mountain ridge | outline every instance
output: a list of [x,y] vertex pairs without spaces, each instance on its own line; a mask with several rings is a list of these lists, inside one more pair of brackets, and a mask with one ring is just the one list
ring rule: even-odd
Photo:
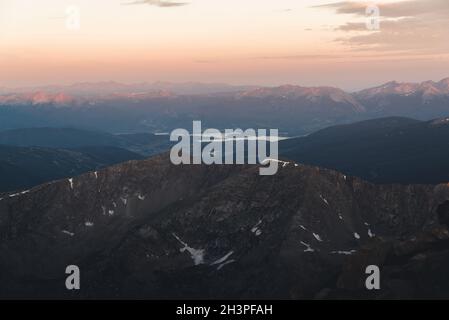
[[202,120],[206,126],[222,129],[235,127],[248,128],[277,128],[292,135],[303,135],[336,124],[342,124],[381,117],[398,116],[414,118],[420,120],[428,120],[447,116],[449,112],[449,79],[444,79],[438,82],[428,81],[419,84],[390,82],[382,86],[351,93],[332,87],[304,87],[292,85],[286,85],[275,87],[233,87],[228,89],[218,86],[206,87],[201,93],[195,92],[177,91],[166,84],[161,84],[148,88],[139,83],[134,87],[115,83],[78,85],[84,90],[71,92],[56,90],[52,93],[41,92],[0,94],[0,130],[29,127],[48,127],[57,126],[94,128],[110,132],[168,132],[174,129],[190,127],[193,120]]
[[124,149],[114,147],[102,146],[88,147],[68,149],[61,149],[38,147],[26,147],[8,146],[0,145],[0,171],[2,178],[0,182],[0,192],[4,192],[29,188],[56,179],[80,174],[132,159],[142,159],[143,156]]
[[344,125],[334,126],[320,130],[305,137],[291,139],[280,142],[280,154],[285,157],[312,165],[316,165],[333,169],[352,175],[358,176],[375,183],[399,183],[403,184],[418,183],[441,183],[449,181],[449,169],[446,165],[449,161],[448,145],[449,133],[449,121],[447,117],[428,121],[421,121],[400,117],[390,117],[370,120]]
[[[380,250],[377,240],[406,238],[440,226],[438,210],[449,198],[449,185],[423,186],[374,185],[334,171],[292,163],[282,166],[276,176],[259,176],[257,166],[173,166],[165,154],[145,160],[128,162],[98,171],[36,187],[27,192],[10,195],[0,200],[0,229],[2,236],[0,251],[0,279],[4,285],[0,289],[1,297],[72,297],[60,280],[68,263],[81,267],[83,286],[77,297],[129,298],[136,297],[153,299],[170,298],[281,298],[286,299],[313,298],[329,288],[338,295],[338,290],[358,294],[349,281],[342,281],[341,267],[364,252],[363,246],[371,245]],[[392,283],[385,282],[380,294],[402,295]],[[365,255],[365,262],[376,262],[376,255]],[[353,274],[358,282],[366,277],[362,272],[359,277]],[[419,297],[419,292],[412,288],[408,292]],[[413,287],[413,279],[403,278]]]
[[[77,83],[70,85],[12,88],[2,88],[2,93],[0,97],[9,95],[19,97],[22,95],[25,99],[33,94],[37,96],[34,101],[36,104],[48,102],[53,102],[58,103],[58,99],[63,103],[67,100],[71,100],[84,96],[88,97],[94,93],[98,97],[116,94],[130,97],[138,94],[164,92],[170,92],[174,95],[201,95],[227,93],[235,93],[240,96],[261,96],[273,94],[286,95],[302,95],[314,93],[321,95],[327,92],[340,93],[358,96],[371,96],[375,94],[408,94],[412,92],[429,90],[428,94],[434,93],[443,94],[449,94],[449,76],[436,82],[431,80],[420,82],[402,82],[392,81],[376,86],[353,92],[343,90],[337,87],[327,86],[305,86],[289,84],[285,84],[277,86],[250,86],[246,85],[236,86],[218,83],[197,83],[193,82],[177,83],[163,82],[126,84],[112,81],[108,82],[93,82]],[[180,90],[176,90],[176,86],[181,86],[204,87],[209,89],[202,92],[199,89],[197,93]],[[5,103],[5,100],[0,100],[0,103]],[[60,98],[55,98],[59,95]]]

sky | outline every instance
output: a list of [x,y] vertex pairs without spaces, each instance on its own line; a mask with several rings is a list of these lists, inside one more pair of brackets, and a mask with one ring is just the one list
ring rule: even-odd
[[217,82],[233,84],[271,85],[292,84],[307,86],[334,86],[349,90],[356,90],[393,80],[410,81],[438,80],[449,76],[449,0],[406,0],[358,1],[306,0],[66,0],[0,0],[0,86],[14,87],[53,84],[68,84],[76,82],[116,81],[128,83],[161,81],[182,82]]

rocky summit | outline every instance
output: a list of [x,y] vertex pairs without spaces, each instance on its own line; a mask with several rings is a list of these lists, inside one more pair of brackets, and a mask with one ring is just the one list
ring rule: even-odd
[[[376,185],[329,170],[283,161],[275,176],[260,176],[258,166],[228,165],[172,165],[166,154],[145,160],[129,162],[79,176],[42,185],[26,191],[0,195],[0,298],[141,298],[155,299],[172,298],[296,299],[359,298],[417,298],[449,296],[449,278],[444,276],[449,265],[449,185]],[[381,290],[368,291],[365,287],[365,267],[373,264],[379,266],[381,273]],[[68,291],[65,286],[67,265],[78,265],[81,274],[80,290]]]

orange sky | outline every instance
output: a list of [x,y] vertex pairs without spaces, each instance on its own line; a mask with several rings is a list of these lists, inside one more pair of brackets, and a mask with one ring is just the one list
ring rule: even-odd
[[[287,83],[303,85],[331,85],[353,90],[391,80],[414,81],[449,77],[449,2],[445,0],[406,0],[374,1],[380,9],[380,30],[366,29],[366,3],[355,1],[337,3],[327,0],[175,0],[171,1],[143,0],[0,0],[0,86],[19,86],[111,80],[127,82],[154,81],[192,81],[271,85]],[[76,11],[79,10],[79,29],[76,20]]]

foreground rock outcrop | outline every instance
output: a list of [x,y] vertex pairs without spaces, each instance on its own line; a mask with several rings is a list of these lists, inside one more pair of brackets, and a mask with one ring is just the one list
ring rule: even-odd
[[[173,166],[165,154],[148,160],[130,162],[80,176],[40,186],[28,191],[11,195],[3,195],[0,203],[0,296],[10,298],[202,298],[365,298],[436,297],[449,296],[449,283],[441,281],[437,290],[432,281],[442,276],[449,259],[447,220],[449,189],[447,185],[425,186],[375,185],[332,171],[285,162],[275,176],[260,176],[258,166]],[[366,276],[363,269],[370,264],[380,265],[382,272],[382,290],[369,293],[363,286]],[[65,287],[65,266],[75,264],[81,269],[81,291],[68,291]]]

